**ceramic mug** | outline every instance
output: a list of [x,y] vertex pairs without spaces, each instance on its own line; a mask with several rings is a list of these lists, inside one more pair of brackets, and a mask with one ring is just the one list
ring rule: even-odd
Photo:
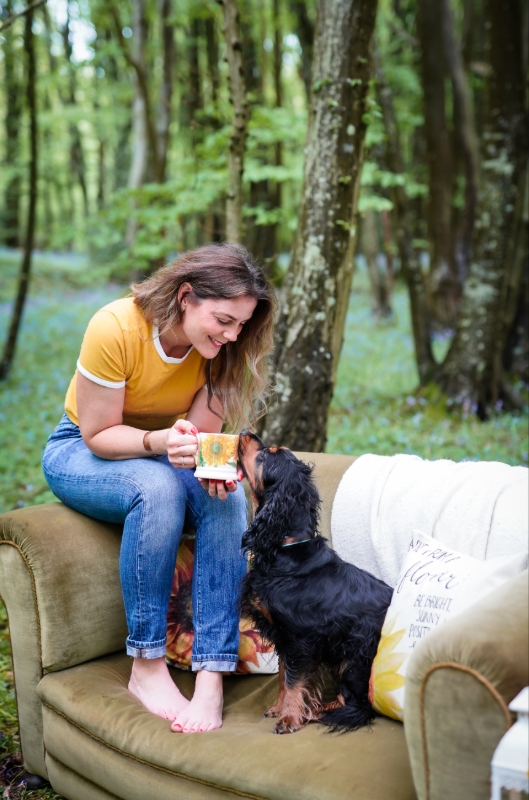
[[208,433],[197,433],[198,450],[195,456],[196,465],[195,476],[199,478],[207,478],[215,480],[237,480],[237,464],[239,435]]

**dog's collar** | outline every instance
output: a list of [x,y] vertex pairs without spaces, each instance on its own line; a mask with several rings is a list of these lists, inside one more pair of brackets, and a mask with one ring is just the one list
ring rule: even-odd
[[304,543],[310,541],[310,539],[298,540],[297,540],[293,537],[285,537],[283,542],[282,547],[286,547],[291,546],[297,544]]

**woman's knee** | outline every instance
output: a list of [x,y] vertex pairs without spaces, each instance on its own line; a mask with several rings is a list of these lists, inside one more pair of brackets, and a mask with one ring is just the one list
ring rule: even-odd
[[[185,509],[186,497],[186,491],[176,469],[162,462],[146,464],[144,468],[139,468],[136,473],[130,476],[129,480],[134,489],[136,495],[135,500],[160,509],[166,508],[174,512],[175,503]],[[147,459],[141,459],[144,463]]]

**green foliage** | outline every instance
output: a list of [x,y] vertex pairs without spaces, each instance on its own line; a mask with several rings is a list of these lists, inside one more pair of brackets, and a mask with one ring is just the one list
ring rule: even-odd
[[[94,263],[111,263],[111,274],[115,276],[128,275],[132,269],[148,269],[151,265],[188,246],[187,229],[189,221],[205,215],[222,205],[227,180],[226,155],[229,146],[230,124],[204,135],[201,142],[197,143],[193,154],[181,157],[174,177],[162,184],[148,183],[135,190],[124,189],[115,193],[109,205],[95,217],[89,228],[89,245]],[[270,109],[258,105],[253,110],[249,127],[244,177],[245,185],[263,181],[300,186],[303,166],[299,151],[305,135],[304,117],[282,108]],[[257,225],[282,224],[288,237],[295,224],[295,207],[287,203],[280,209],[262,205],[255,206],[245,205],[243,211],[244,217],[253,217]],[[282,142],[284,157],[283,165],[275,166],[269,157],[269,147]],[[136,234],[133,245],[129,248],[124,247],[125,232],[131,219],[136,223]]]

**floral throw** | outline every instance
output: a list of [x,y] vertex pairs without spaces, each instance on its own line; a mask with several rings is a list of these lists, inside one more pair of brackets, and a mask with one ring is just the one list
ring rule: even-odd
[[[194,635],[192,615],[192,584],[195,537],[184,537],[179,548],[168,610],[168,620],[166,656],[169,663],[187,670],[191,670],[191,657]],[[239,659],[236,670],[236,674],[269,674],[278,672],[277,657],[271,645],[262,640],[260,635],[250,618],[241,618],[240,625]]]

